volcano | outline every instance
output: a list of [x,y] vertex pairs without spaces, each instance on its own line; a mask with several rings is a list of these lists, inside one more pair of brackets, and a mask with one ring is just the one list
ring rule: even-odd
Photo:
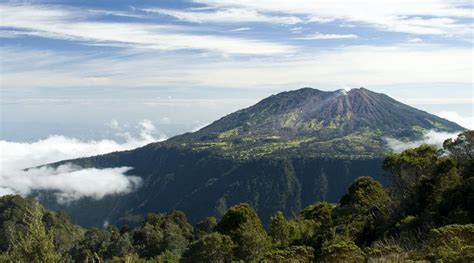
[[134,167],[128,174],[139,176],[144,180],[142,186],[134,192],[126,195],[112,195],[99,200],[84,198],[64,206],[55,202],[55,193],[43,193],[38,197],[48,208],[68,210],[74,222],[86,226],[100,226],[106,221],[116,224],[135,224],[148,212],[169,212],[173,210],[183,210],[192,222],[196,222],[206,216],[220,216],[229,207],[242,201],[252,204],[264,221],[279,210],[290,217],[302,208],[316,201],[336,202],[345,192],[347,188],[357,177],[369,175],[385,184],[389,183],[388,175],[381,169],[383,157],[390,151],[384,138],[394,138],[400,140],[418,140],[428,131],[459,132],[466,129],[454,123],[401,103],[384,94],[373,92],[363,88],[349,90],[325,91],[308,88],[273,95],[248,108],[237,111],[220,119],[196,132],[183,134],[164,141],[150,144],[134,150],[59,162],[52,166],[69,163],[86,168]]

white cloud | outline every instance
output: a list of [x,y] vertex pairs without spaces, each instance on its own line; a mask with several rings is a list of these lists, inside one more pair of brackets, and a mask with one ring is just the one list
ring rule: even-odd
[[292,25],[303,22],[299,17],[291,16],[265,15],[253,10],[242,8],[232,8],[207,11],[208,12],[187,11],[183,11],[159,8],[151,8],[147,9],[143,9],[144,12],[155,13],[163,15],[171,16],[177,19],[197,23],[243,23],[256,22],[271,23]]
[[381,30],[417,34],[425,34],[470,37],[473,24],[462,19],[472,19],[471,3],[467,0],[460,0],[456,1],[444,0],[413,1],[409,0],[370,0],[358,1],[336,0],[332,1],[298,0],[293,1],[283,0],[262,0],[258,1],[250,0],[194,0],[194,2],[207,5],[213,8],[243,8],[263,13],[275,13],[298,16],[303,16],[319,20],[340,20],[351,23],[360,23],[369,25]]
[[248,31],[252,29],[249,27],[240,27],[242,28],[238,28],[230,30],[232,32],[233,32]]
[[417,147],[423,144],[434,145],[438,147],[438,148],[442,148],[443,143],[445,140],[450,138],[455,139],[459,133],[448,133],[444,132],[428,131],[424,136],[423,140],[415,141],[407,141],[409,142],[402,141],[392,138],[385,138],[386,141],[389,148],[398,153],[408,149]]
[[[48,190],[55,191],[59,201],[66,201],[75,200],[86,196],[99,199],[106,195],[127,193],[139,186],[141,181],[139,177],[124,174],[133,168],[129,167],[122,167],[103,169],[88,168],[84,169],[70,165],[64,165],[57,168],[43,167],[25,170],[25,169],[59,161],[96,155],[117,151],[129,150],[164,139],[154,137],[155,128],[149,120],[144,120],[140,124],[141,129],[139,138],[132,136],[128,133],[120,133],[126,140],[123,144],[112,140],[86,141],[56,135],[34,142],[12,142],[0,140],[0,195],[16,193],[26,195],[35,190]],[[120,126],[115,120],[109,124],[117,130],[121,130]]]
[[187,32],[187,28],[174,26],[139,23],[100,22],[84,20],[90,13],[67,9],[62,9],[50,6],[16,5],[0,4],[0,13],[2,13],[2,22],[1,27],[5,29],[14,29],[15,34],[19,35],[34,36],[65,40],[81,41],[85,43],[123,47],[130,47],[168,51],[189,49],[194,50],[203,50],[229,54],[240,54],[263,55],[281,54],[294,52],[295,48],[288,45],[256,40],[212,35],[206,35]]
[[291,29],[290,27],[290,32],[294,34],[298,34],[302,33],[304,28],[302,27],[292,27]]
[[[453,111],[442,111],[436,114],[438,116],[454,122],[468,129],[474,130],[474,117],[473,115],[469,116],[462,116],[458,113]],[[474,108],[471,113],[472,114],[474,114]]]
[[410,43],[420,43],[424,41],[420,38],[411,38],[407,41]]
[[353,34],[324,34],[317,32],[313,34],[298,38],[294,38],[294,39],[307,40],[322,40],[341,39],[353,39],[358,38],[358,36]]
[[[40,56],[33,53],[44,53],[40,50],[32,51],[10,48],[6,53],[9,58],[1,70],[7,71],[2,74],[3,88],[28,88],[45,86],[62,88],[91,86],[96,87],[124,87],[147,86],[154,87],[158,85],[172,87],[179,86],[233,88],[251,88],[274,87],[293,88],[301,86],[327,87],[338,86],[342,83],[354,83],[358,86],[398,85],[407,83],[429,85],[433,83],[472,83],[471,48],[454,48],[441,45],[414,44],[383,47],[369,46],[358,46],[335,48],[322,48],[300,55],[245,59],[198,55],[169,55],[146,53],[125,56],[119,53],[105,58],[90,57],[84,56],[84,59],[72,59],[67,53],[53,53]],[[33,57],[39,57],[50,62],[44,67],[36,60],[21,59],[27,52]],[[92,80],[90,76],[97,76],[101,81]],[[68,61],[61,63],[53,61]],[[15,55],[19,60],[15,62]],[[105,69],[103,65],[108,65]]]
[[[454,48],[425,45],[401,45],[388,47],[356,46],[321,50],[311,55],[297,56],[264,61],[254,60],[248,62],[223,62],[209,63],[198,68],[194,68],[187,71],[189,79],[193,79],[194,83],[199,83],[203,85],[223,87],[257,87],[280,86],[287,87],[310,86],[317,87],[338,86],[340,82],[349,83],[356,83],[361,86],[393,85],[411,83],[419,83],[424,84],[449,82],[454,83],[470,83],[472,67],[469,48]],[[206,78],[209,74],[213,71],[213,78]]]
[[62,203],[80,199],[84,197],[88,197],[100,199],[107,195],[116,194],[125,194],[131,192],[141,185],[142,179],[136,176],[128,176],[124,174],[132,168],[126,167],[99,169],[91,168],[84,169],[70,165],[62,165],[56,168],[44,167],[25,170],[8,171],[8,174],[4,173],[0,174],[0,193],[14,193],[26,196],[36,190],[45,190],[55,192],[58,202]]
[[138,125],[141,127],[140,136],[136,137],[127,132],[121,132],[118,134],[126,139],[125,143],[120,143],[113,140],[100,140],[84,141],[59,135],[53,135],[45,139],[34,142],[11,142],[0,139],[0,167],[4,170],[22,169],[64,160],[102,154],[117,151],[121,151],[133,149],[149,143],[166,139],[165,137],[156,137],[154,133],[155,129],[150,120],[145,120]]

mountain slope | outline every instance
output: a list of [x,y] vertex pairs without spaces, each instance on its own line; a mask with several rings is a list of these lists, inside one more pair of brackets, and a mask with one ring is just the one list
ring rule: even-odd
[[451,132],[465,130],[459,125],[401,103],[384,94],[376,93],[363,88],[348,91],[342,90],[330,92],[308,88],[304,88],[299,90],[281,93],[267,98],[253,106],[231,114],[194,133],[182,135],[170,139],[168,143],[196,150],[210,149],[235,158],[251,158],[265,156],[337,156],[345,158],[371,158],[383,154],[386,150],[384,137],[393,137],[399,139],[419,139],[425,130],[447,131]]
[[[456,124],[401,103],[384,94],[376,93],[363,88],[348,91],[340,90],[329,92],[308,88],[304,88],[299,90],[277,94],[265,99],[253,106],[229,115],[202,129],[198,134],[221,133],[237,128],[242,132],[241,136],[253,134],[266,134],[283,135],[290,138],[303,135],[312,135],[322,139],[330,137],[339,137],[361,129],[376,129],[392,133],[398,130],[405,130],[409,127],[417,126],[428,129],[442,129],[452,131],[463,129]],[[328,134],[336,131],[336,135]]]
[[111,153],[105,155],[60,162],[54,165],[71,162],[79,166],[102,168],[125,166],[134,167],[129,173],[143,178],[144,184],[135,192],[127,195],[107,197],[101,200],[84,199],[66,206],[59,205],[54,200],[54,193],[42,194],[43,203],[49,208],[69,210],[75,223],[87,226],[100,226],[104,222],[133,224],[139,217],[151,211],[168,212],[174,210],[183,210],[188,216],[190,221],[194,223],[205,216],[218,215],[232,205],[242,202],[251,203],[265,221],[278,210],[290,215],[317,200],[336,202],[345,192],[349,184],[360,176],[369,175],[387,184],[388,179],[381,168],[382,158],[388,149],[383,137],[402,139],[419,138],[425,130],[451,131],[464,130],[456,124],[398,102],[385,95],[362,89],[328,92],[305,88],[299,90],[281,93],[267,98],[253,106],[233,113],[196,132],[174,137],[164,142],[154,143],[131,151]]

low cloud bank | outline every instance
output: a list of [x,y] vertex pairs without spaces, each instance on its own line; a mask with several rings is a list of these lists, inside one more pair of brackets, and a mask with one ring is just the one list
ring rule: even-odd
[[127,132],[122,132],[117,122],[113,121],[112,129],[117,130],[118,134],[126,140],[122,143],[112,140],[100,140],[84,141],[59,135],[55,135],[35,142],[18,142],[0,141],[0,196],[11,194],[19,194],[26,196],[37,190],[47,190],[54,191],[59,202],[65,202],[87,197],[98,199],[110,194],[125,194],[134,190],[141,185],[141,178],[125,174],[133,168],[129,167],[121,167],[102,169],[90,168],[84,169],[70,164],[62,165],[56,168],[48,167],[43,167],[24,170],[24,169],[64,160],[103,154],[116,151],[130,150],[147,144],[165,139],[162,135],[159,139],[155,135],[156,130],[151,121],[145,120],[139,124],[140,130],[139,135],[134,136]]
[[455,139],[460,132],[458,133],[439,132],[431,130],[424,135],[422,140],[406,142],[392,138],[385,138],[385,142],[386,141],[389,148],[398,153],[408,149],[417,147],[424,144],[434,145],[441,148],[445,140],[451,138]]
[[9,173],[0,175],[0,194],[9,194],[16,193],[25,196],[29,195],[33,190],[46,190],[55,192],[58,202],[63,203],[79,199],[85,197],[100,199],[109,194],[122,194],[131,192],[141,185],[141,178],[136,176],[126,176],[125,173],[133,168],[125,167],[101,169],[92,168],[84,169],[68,164],[62,165],[56,168],[46,167],[31,169],[24,171],[13,171]]

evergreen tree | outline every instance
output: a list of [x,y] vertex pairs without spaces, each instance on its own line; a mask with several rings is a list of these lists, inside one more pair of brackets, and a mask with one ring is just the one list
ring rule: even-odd
[[216,227],[216,230],[222,234],[229,235],[236,245],[234,255],[238,259],[248,261],[257,260],[270,250],[270,241],[265,231],[259,218],[256,213],[249,204],[244,203],[232,207],[226,212],[221,220]]
[[23,234],[19,234],[19,237],[14,241],[8,252],[9,257],[14,261],[19,262],[31,262],[36,263],[45,262],[52,263],[60,261],[60,255],[56,253],[53,241],[53,235],[47,232],[42,220],[43,212],[38,203],[35,203],[33,209],[28,211],[28,212],[25,216],[25,223],[27,227],[27,231]]
[[269,234],[273,241],[273,244],[278,247],[287,247],[291,242],[290,231],[291,231],[289,223],[286,219],[281,211],[279,211],[275,216],[271,217],[270,227],[269,230]]
[[474,131],[472,130],[459,134],[455,140],[451,139],[446,140],[443,145],[444,149],[450,153],[450,156],[457,161],[462,177],[474,177]]
[[350,240],[356,240],[361,238],[360,236],[364,231],[375,231],[377,219],[386,218],[389,214],[388,206],[389,208],[392,202],[390,197],[381,184],[370,177],[359,177],[349,188],[348,193],[341,198],[339,206],[335,208],[333,214],[333,223],[335,232]]
[[319,262],[324,263],[355,263],[364,262],[364,253],[353,241],[343,238],[338,239],[330,240],[323,243],[319,256]]
[[229,236],[214,232],[215,233],[208,234],[204,236],[198,240],[191,243],[186,251],[184,252],[182,260],[183,262],[210,263],[216,263],[231,262],[233,253],[234,245],[233,241]]
[[302,210],[300,214],[304,219],[313,220],[325,225],[330,225],[332,222],[332,212],[336,205],[325,202],[319,202],[317,203],[309,206]]

